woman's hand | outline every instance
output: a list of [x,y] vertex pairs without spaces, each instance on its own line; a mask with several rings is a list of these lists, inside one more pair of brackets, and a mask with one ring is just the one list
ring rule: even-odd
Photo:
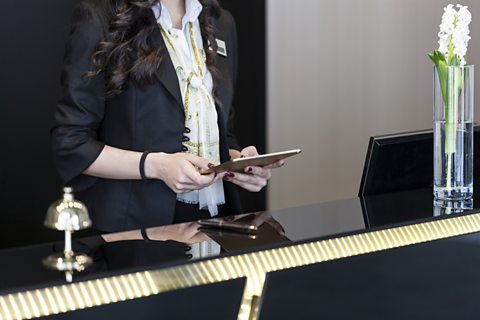
[[[259,192],[266,186],[268,181],[271,177],[271,169],[283,166],[285,161],[281,160],[267,166],[263,167],[251,166],[245,168],[244,173],[230,172],[224,174],[224,179],[233,183],[249,191],[254,192]],[[253,146],[249,146],[241,151],[240,154],[241,157],[247,157],[254,156],[258,155],[257,149]]]
[[200,169],[207,169],[213,165],[205,159],[191,154],[183,153],[168,154],[164,153],[152,153],[147,156],[145,164],[145,173],[147,177],[164,181],[170,189],[179,194],[201,189],[206,187],[217,181],[221,177],[216,177],[216,174],[202,175],[199,172]]

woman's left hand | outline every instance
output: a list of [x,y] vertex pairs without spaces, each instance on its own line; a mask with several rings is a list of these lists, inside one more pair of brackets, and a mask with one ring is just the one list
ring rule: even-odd
[[[224,179],[237,185],[251,192],[259,192],[266,186],[268,181],[271,177],[271,169],[283,166],[284,162],[285,161],[281,160],[265,167],[250,166],[245,168],[244,173],[234,172],[229,172],[224,174]],[[241,151],[240,154],[241,157],[247,157],[254,156],[258,155],[257,149],[253,146],[249,146]]]

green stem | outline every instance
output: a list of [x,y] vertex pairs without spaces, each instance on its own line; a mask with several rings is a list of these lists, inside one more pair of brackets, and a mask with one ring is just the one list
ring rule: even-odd
[[451,175],[451,171],[452,161],[453,155],[451,154],[447,154],[447,168],[446,185],[446,189],[449,190],[450,190],[452,186],[451,179],[452,179]]
[[456,149],[456,144],[458,120],[459,97],[463,86],[462,77],[463,71],[459,68],[455,68],[451,71],[453,75],[448,74],[448,90],[449,92],[447,101],[445,101],[445,152],[447,159],[447,165],[446,186],[447,190],[451,189],[454,182],[452,179],[452,167]]

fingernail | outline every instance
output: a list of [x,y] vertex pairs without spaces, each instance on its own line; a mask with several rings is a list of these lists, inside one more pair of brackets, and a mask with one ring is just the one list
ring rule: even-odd
[[215,166],[213,163],[209,163],[208,166],[208,168],[211,168]]
[[230,172],[226,175],[228,175],[228,177],[233,178],[235,177],[234,173]]
[[254,170],[250,167],[248,169],[247,167],[247,172],[250,173]]
[[243,155],[241,155],[240,158],[245,158],[245,156]]

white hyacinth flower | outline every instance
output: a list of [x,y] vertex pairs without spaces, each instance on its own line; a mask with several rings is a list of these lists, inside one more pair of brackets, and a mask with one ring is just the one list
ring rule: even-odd
[[469,35],[470,34],[469,25],[472,19],[472,15],[469,11],[467,6],[457,5],[458,12],[452,4],[449,4],[444,10],[440,27],[439,38],[439,51],[445,56],[447,64],[451,64],[451,59],[456,56],[462,66],[466,64],[465,56],[467,52],[468,43],[471,38]]

